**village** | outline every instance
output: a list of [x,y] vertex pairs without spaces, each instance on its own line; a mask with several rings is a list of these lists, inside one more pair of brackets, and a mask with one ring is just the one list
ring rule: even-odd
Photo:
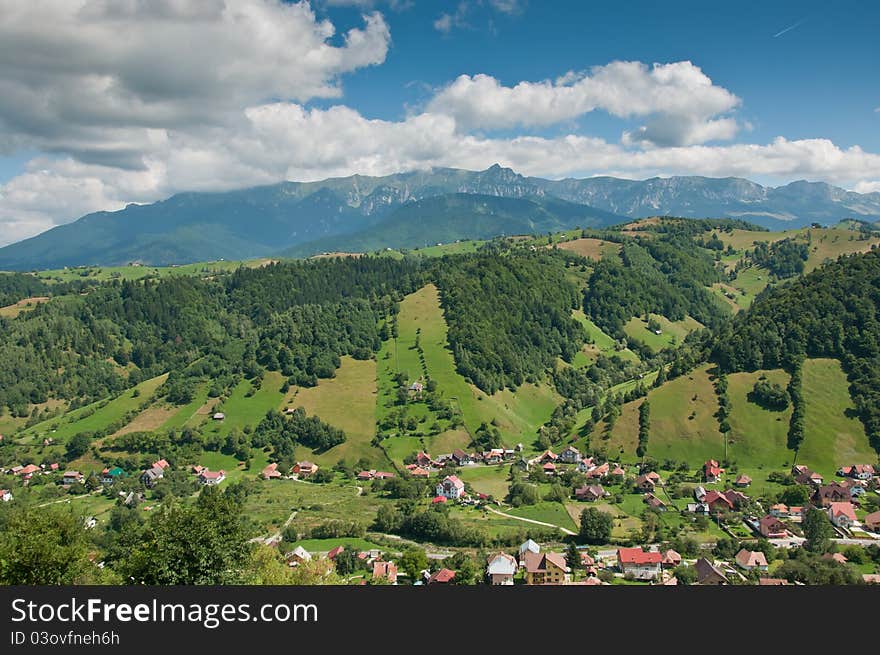
[[[795,464],[788,472],[770,473],[776,478],[785,477],[802,502],[787,503],[749,496],[754,480],[747,474],[729,474],[719,462],[711,459],[687,477],[693,486],[679,484],[684,473],[659,474],[658,470],[583,456],[573,445],[527,458],[520,447],[468,453],[460,449],[434,457],[423,451],[416,452],[401,471],[361,470],[354,475],[355,483],[381,485],[397,478],[420,480],[431,492],[423,501],[427,509],[486,511],[504,515],[510,503],[473,490],[460,476],[473,467],[508,467],[511,477],[565,481],[571,501],[583,506],[585,513],[622,490],[640,497],[645,509],[654,515],[677,514],[687,521],[715,525],[730,543],[721,557],[719,540],[702,543],[694,552],[679,553],[670,542],[637,543],[604,537],[587,544],[573,532],[574,539],[539,542],[529,537],[516,549],[480,551],[482,574],[469,575],[468,580],[493,585],[609,585],[613,584],[784,585],[793,583],[773,573],[780,561],[799,549],[809,548],[808,515],[820,515],[831,531],[825,537],[830,546],[821,556],[824,561],[845,566],[851,556],[864,562],[880,552],[880,511],[876,510],[880,476],[875,465],[853,464],[841,467],[832,481],[804,466]],[[406,554],[391,547],[359,549],[341,539],[338,545],[307,548],[300,544],[282,553],[289,566],[296,567],[319,559],[334,567],[343,553],[357,565],[345,564],[344,571],[358,570],[351,582],[363,584],[456,584],[456,572],[448,549],[437,555],[426,543],[427,565],[416,570],[409,564],[403,573],[398,559]],[[89,473],[60,469],[58,464],[19,464],[1,471],[18,485],[53,482],[68,492],[112,495],[118,481],[137,477],[117,493],[117,504],[151,507],[148,496],[175,468],[162,457],[134,476],[116,466]],[[283,479],[315,486],[326,472],[313,462],[299,461],[285,471],[274,461],[258,472],[256,484],[276,484]],[[190,464],[183,472],[196,488],[221,485],[228,472]],[[14,484],[0,490],[2,502],[16,502]],[[880,572],[864,572],[860,577],[864,584],[880,584]],[[264,543],[283,548],[280,536]],[[94,518],[86,517],[86,527],[94,527]]]

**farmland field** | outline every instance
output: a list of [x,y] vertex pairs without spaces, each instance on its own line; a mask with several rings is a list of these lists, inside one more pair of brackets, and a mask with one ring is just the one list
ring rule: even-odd
[[658,323],[661,331],[659,335],[648,329],[648,325],[642,317],[632,317],[624,327],[624,331],[630,339],[642,343],[655,352],[667,348],[679,345],[690,332],[703,328],[703,324],[688,316],[682,320],[673,322],[662,316],[655,314],[649,314],[649,317]]

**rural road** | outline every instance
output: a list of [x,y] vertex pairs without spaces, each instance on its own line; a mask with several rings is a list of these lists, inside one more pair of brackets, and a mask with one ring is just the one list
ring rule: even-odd
[[289,526],[297,514],[297,510],[294,510],[279,530],[275,533],[267,537],[257,537],[250,540],[251,543],[262,543],[266,545],[270,545],[281,540],[283,531]]
[[502,512],[490,507],[486,507],[487,510],[498,515],[517,520],[538,525],[555,528],[568,535],[575,535],[576,533],[570,530],[554,524],[516,516]]

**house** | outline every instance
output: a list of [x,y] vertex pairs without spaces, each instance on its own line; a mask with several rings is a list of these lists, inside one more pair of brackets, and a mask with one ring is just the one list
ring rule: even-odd
[[500,552],[487,558],[487,576],[491,585],[512,585],[514,576],[517,569],[517,562],[512,556],[506,553]]
[[666,504],[659,498],[652,493],[649,492],[644,495],[643,502],[647,504],[649,508],[658,511],[662,512],[667,510]]
[[14,499],[11,491],[4,489],[0,489],[0,501],[4,502],[8,502]]
[[719,481],[724,470],[716,460],[709,460],[703,464],[703,478],[706,483],[716,483]]
[[789,515],[788,519],[794,522],[801,522],[804,514],[803,509],[805,508],[798,506],[790,506],[788,509]]
[[448,584],[455,578],[455,571],[446,568],[442,568],[431,575],[426,582],[429,584]]
[[686,506],[686,512],[691,513],[702,515],[706,515],[710,514],[710,509],[708,505],[704,503],[688,503]]
[[569,581],[569,570],[563,555],[551,552],[545,553],[534,553],[528,550],[524,556],[526,583],[530,585],[563,584]]
[[659,476],[655,473],[641,474],[635,479],[635,484],[638,489],[644,492],[653,492],[659,481]]
[[769,539],[772,538],[786,538],[788,534],[787,528],[783,522],[774,516],[768,515],[759,520],[759,530],[762,536]]
[[546,450],[538,459],[538,463],[555,462],[558,458],[558,456],[550,450]]
[[273,462],[269,464],[263,469],[261,473],[261,477],[266,480],[282,478],[282,473],[278,471],[278,464]]
[[827,508],[831,503],[840,502],[850,502],[853,498],[850,490],[837,482],[833,482],[828,485],[821,485],[816,488],[811,498],[812,503],[818,507],[823,508]]
[[330,550],[327,554],[327,558],[331,560],[335,560],[335,558],[345,550],[345,545],[339,545]]
[[582,473],[586,473],[594,469],[596,466],[594,460],[591,456],[590,458],[583,458],[578,462],[577,466],[577,470]]
[[761,577],[758,581],[758,586],[786,586],[789,584],[787,580],[780,578]]
[[875,532],[880,531],[880,511],[878,511],[870,514],[866,515],[863,523],[866,528],[871,531]]
[[742,474],[735,479],[734,486],[741,488],[746,488],[752,483],[752,479],[748,475]]
[[618,548],[617,553],[618,565],[621,571],[626,575],[632,575],[635,579],[644,580],[654,580],[660,578],[663,555],[659,552],[651,551],[645,551],[640,547],[635,547],[631,548]]
[[698,486],[694,488],[693,493],[694,497],[698,502],[702,502],[705,497],[707,492],[704,487]]
[[674,568],[680,565],[682,561],[681,555],[673,549],[669,549],[662,554],[661,565],[664,568]]
[[424,386],[421,382],[417,381],[412,383],[409,387],[409,391],[410,391],[416,394],[420,394],[424,391]]
[[575,499],[591,502],[604,498],[610,495],[601,485],[585,485],[574,490]]
[[158,482],[158,481],[164,477],[164,471],[158,467],[154,467],[144,471],[141,475],[140,480],[147,488],[153,488]]
[[556,474],[557,470],[556,464],[552,462],[548,462],[542,465],[542,469],[545,475],[552,476]]
[[159,468],[163,470],[169,469],[170,465],[164,458],[160,459],[152,464],[152,468]]
[[501,464],[504,460],[504,449],[493,449],[484,453],[483,454],[483,462],[487,465],[492,465]]
[[729,581],[725,574],[712,562],[705,558],[699,558],[694,565],[697,575],[697,580],[698,584],[706,586],[729,584]]
[[540,546],[536,542],[531,539],[527,539],[519,548],[519,561],[521,566],[524,566],[524,560],[526,552],[540,553]]
[[863,574],[862,579],[865,584],[871,584],[880,585],[880,574]]
[[[13,475],[19,476],[24,480],[30,480],[33,476],[41,471],[40,467],[34,464],[29,464],[23,467],[13,467]],[[18,471],[16,472],[15,468],[18,468]]]
[[610,464],[606,462],[598,466],[597,466],[586,472],[586,477],[592,479],[600,479],[605,477],[609,475],[610,471]]
[[838,475],[859,480],[870,480],[877,472],[874,466],[867,464],[857,464],[850,466],[842,467],[838,471]]
[[221,412],[216,412],[218,413],[213,414],[212,419],[216,421],[221,421],[225,419],[225,414]]
[[112,484],[118,479],[124,476],[124,471],[119,467],[115,467],[111,468],[106,468],[102,470],[101,482],[104,484]]
[[297,462],[292,469],[292,472],[300,478],[305,478],[317,472],[319,468],[318,465],[308,461],[304,461],[300,462]]
[[428,478],[430,475],[430,470],[416,465],[409,465],[406,467],[409,472],[411,476],[415,477]]
[[617,463],[614,468],[610,472],[610,476],[617,478],[623,478],[626,474],[626,470]]
[[519,471],[526,472],[528,471],[531,465],[530,461],[524,457],[520,456],[514,463],[514,465]]
[[436,485],[436,495],[452,500],[460,498],[465,492],[465,487],[464,482],[454,475],[451,475],[446,477]]
[[286,558],[289,566],[297,566],[300,564],[311,561],[312,557],[310,553],[301,546],[297,546],[294,550],[286,554]]
[[70,485],[76,483],[82,483],[85,479],[83,474],[77,471],[66,471],[62,477],[62,483],[66,485]]
[[423,451],[419,451],[416,456],[414,462],[417,466],[428,469],[433,468],[438,468],[440,467],[435,467],[435,463],[430,456],[430,455]]
[[226,477],[225,471],[221,470],[216,472],[213,472],[205,468],[199,473],[198,479],[200,484],[207,486],[217,485],[224,481]]
[[735,508],[739,508],[749,501],[749,497],[741,492],[731,489],[723,491],[722,495],[730,501]]
[[573,446],[569,445],[559,453],[558,460],[564,463],[575,464],[581,461],[582,457],[581,453]]
[[455,449],[452,453],[452,458],[458,466],[470,465],[474,463],[473,457],[469,454],[460,449]]
[[778,518],[788,518],[789,514],[789,510],[788,506],[782,503],[778,503],[771,506],[769,510],[769,515]]
[[703,501],[710,509],[712,513],[719,513],[723,511],[732,511],[734,508],[734,504],[723,494],[715,490],[711,490],[706,493]]
[[441,495],[436,495],[438,496],[433,497],[432,501],[431,501],[433,505],[442,504],[447,502],[447,498],[446,497]]
[[398,568],[394,562],[387,562],[380,560],[373,562],[372,575],[373,579],[387,579],[392,584],[397,584]]
[[747,571],[757,569],[763,571],[768,570],[768,565],[765,554],[760,551],[751,551],[743,548],[736,554],[735,559],[737,565]]
[[823,483],[823,478],[819,473],[814,472],[804,465],[794,465],[791,470],[791,474],[797,483],[807,485],[818,486]]
[[831,502],[827,508],[829,518],[834,525],[841,528],[851,528],[856,521],[856,517],[853,506],[851,502]]

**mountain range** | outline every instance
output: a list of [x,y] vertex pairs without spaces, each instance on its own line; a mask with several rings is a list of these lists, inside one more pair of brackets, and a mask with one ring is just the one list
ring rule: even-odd
[[767,187],[742,178],[674,177],[639,181],[607,177],[553,180],[524,176],[497,164],[481,172],[442,168],[376,177],[357,175],[314,182],[288,182],[223,192],[182,193],[148,205],[130,205],[119,211],[94,213],[31,238],[0,249],[0,270],[29,270],[84,265],[113,265],[136,261],[153,266],[223,259],[243,259],[268,256],[306,256],[327,251],[369,251],[386,247],[409,248],[462,239],[488,238],[504,234],[536,233],[579,227],[604,227],[652,215],[740,218],[773,229],[799,227],[813,223],[830,224],[849,218],[870,222],[880,221],[880,193],[858,194],[828,184],[799,181],[780,187]]

